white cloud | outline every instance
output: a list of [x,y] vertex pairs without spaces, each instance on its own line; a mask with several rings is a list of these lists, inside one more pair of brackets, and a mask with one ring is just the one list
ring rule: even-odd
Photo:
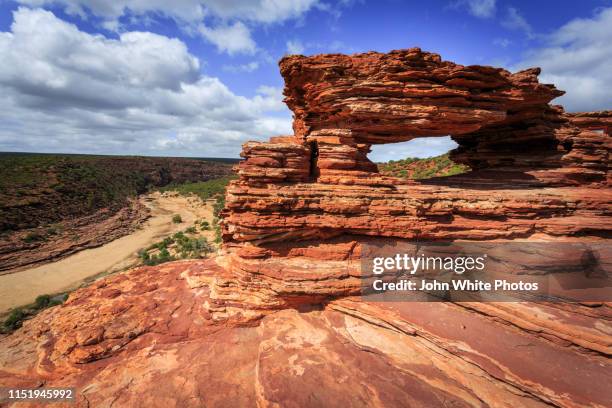
[[254,54],[257,48],[255,42],[251,37],[250,30],[242,23],[238,21],[230,25],[223,25],[211,28],[201,24],[198,28],[199,33],[206,39],[217,47],[220,52],[226,52],[231,55],[238,54]]
[[119,18],[128,11],[137,15],[143,15],[147,13],[161,13],[169,17],[187,21],[198,22],[208,14],[225,20],[238,19],[263,23],[275,23],[298,17],[309,10],[318,3],[318,0],[183,0],[168,1],[164,0],[60,0],[16,0],[21,4],[38,7],[52,5],[59,5],[64,7],[68,13],[85,16],[87,10],[97,16],[110,20]]
[[458,0],[450,4],[450,8],[465,8],[472,15],[479,18],[490,18],[494,16],[496,11],[496,0]]
[[152,18],[159,14],[175,19],[187,33],[199,32],[203,38],[215,45],[222,52],[226,52],[232,55],[241,53],[252,54],[256,52],[256,44],[252,37],[249,27],[259,24],[272,24],[300,18],[311,9],[319,6],[319,0],[151,0],[15,0],[19,3],[33,7],[54,6],[63,7],[66,12],[86,19],[90,13],[103,19],[101,26],[107,30],[121,32],[124,28],[118,19],[124,16],[129,16],[128,21],[150,22]]
[[197,21],[203,18],[205,14],[205,6],[203,1],[195,0],[175,0],[171,1],[159,0],[114,0],[110,1],[104,0],[16,0],[21,4],[36,7],[55,5],[63,6],[68,14],[86,17],[88,11],[99,17],[109,20],[115,20],[125,14],[128,10],[132,13],[138,15],[143,15],[150,12],[159,12],[169,17],[187,21]]
[[226,71],[236,73],[243,72],[247,72],[249,73],[254,71],[258,69],[260,65],[258,61],[252,61],[250,62],[245,64],[235,65],[226,65],[222,67]]
[[484,18],[488,18],[492,17],[495,13],[496,5],[496,0],[467,0],[469,10],[471,14],[477,17]]
[[307,52],[311,55],[319,53],[354,53],[358,51],[354,47],[350,46],[339,40],[337,40],[322,42],[311,41],[305,43],[297,39],[286,41],[286,53],[290,55],[302,55]]
[[611,67],[612,53],[612,7],[600,11],[591,18],[574,19],[551,34],[544,37],[544,46],[529,51],[522,62],[511,68],[516,70],[528,67],[538,66],[542,68],[541,82],[548,83],[554,83],[558,88],[566,91],[566,94],[553,102],[563,104],[568,111],[606,110],[612,108],[612,71]]
[[527,21],[520,13],[516,8],[512,7],[508,7],[504,18],[501,23],[502,26],[508,29],[513,30],[521,31],[525,34],[530,38],[533,37],[533,30],[531,26]]
[[505,48],[512,44],[512,41],[506,38],[496,38],[493,40],[493,44],[500,47]]
[[303,54],[305,50],[305,48],[301,41],[297,40],[290,40],[286,42],[287,50],[288,54],[292,55],[296,55]]
[[230,1],[226,0],[201,0],[205,7],[217,16],[226,19],[238,18],[239,19],[263,23],[270,23],[281,22],[289,19],[298,18],[320,2],[317,0],[234,0]]
[[199,60],[189,53],[182,41],[146,32],[128,32],[115,39],[86,33],[43,10],[21,8],[15,11],[11,32],[0,32],[0,93],[0,110],[7,119],[0,122],[0,150],[87,152],[96,153],[121,153],[174,154],[200,156],[237,156],[241,142],[251,139],[262,139],[291,131],[290,114],[282,103],[281,89],[266,87],[259,88],[255,97],[248,98],[234,94],[219,79],[201,75]]

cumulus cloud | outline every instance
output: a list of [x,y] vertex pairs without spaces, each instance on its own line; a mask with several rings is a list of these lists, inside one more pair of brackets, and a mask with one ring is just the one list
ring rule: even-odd
[[256,43],[251,37],[250,30],[242,23],[238,21],[230,25],[222,25],[214,28],[210,28],[202,24],[198,28],[199,33],[206,39],[217,47],[218,51],[225,52],[231,55],[242,53],[245,54],[254,54],[256,50]]
[[148,21],[154,16],[160,14],[174,19],[181,24],[186,23],[185,29],[189,32],[199,32],[204,39],[215,45],[220,52],[226,52],[231,55],[242,53],[253,54],[256,50],[256,44],[252,37],[248,25],[281,23],[288,20],[302,17],[306,12],[319,5],[319,0],[177,0],[170,1],[158,0],[17,0],[18,3],[32,7],[57,6],[63,7],[68,14],[77,15],[86,19],[90,13],[103,19],[101,26],[112,31],[121,31],[122,26],[118,20],[123,16],[129,16],[131,20],[138,18],[141,21]]
[[598,11],[592,18],[584,18],[574,19],[549,35],[543,37],[544,43],[542,47],[533,49],[528,52],[524,60],[512,68],[516,70],[534,66],[538,66],[542,68],[541,82],[552,83],[568,93],[553,102],[565,105],[567,111],[579,111],[612,109],[612,70],[610,66],[612,58],[612,7]]
[[236,73],[243,72],[247,72],[249,73],[254,71],[258,69],[260,65],[258,61],[252,61],[250,62],[245,64],[235,65],[226,65],[222,67],[226,71]]
[[505,48],[512,44],[512,41],[506,38],[496,38],[493,40],[493,44],[500,47]]
[[155,12],[163,14],[169,17],[187,21],[196,21],[202,19],[205,14],[205,8],[201,1],[195,0],[175,0],[171,2],[163,0],[115,0],[111,1],[99,0],[17,0],[18,3],[32,7],[55,6],[63,7],[68,14],[80,16],[86,18],[88,12],[109,21],[116,20],[129,11],[135,15],[143,15],[150,12]]
[[242,142],[251,139],[262,139],[274,134],[290,132],[290,117],[282,102],[280,89],[269,87],[259,88],[255,97],[248,98],[234,94],[219,79],[201,75],[199,60],[188,52],[186,45],[178,40],[147,32],[126,32],[116,40],[83,32],[45,10],[20,8],[14,14],[14,21],[9,32],[0,32],[0,93],[0,108],[7,119],[0,122],[0,150],[51,151],[106,153],[188,154],[194,156],[236,156]]
[[216,15],[222,18],[229,19],[235,18],[262,23],[270,23],[281,22],[289,19],[298,18],[320,2],[317,0],[235,0],[231,1],[223,0],[202,0],[201,2],[209,10]]
[[496,0],[459,0],[450,4],[450,8],[462,8],[466,9],[472,15],[479,18],[490,18],[494,16],[496,11]]
[[305,48],[301,41],[297,40],[290,40],[286,42],[287,50],[288,54],[295,55],[303,54],[305,50]]
[[182,0],[167,1],[163,0],[115,0],[111,1],[101,0],[16,0],[21,4],[37,7],[53,5],[63,6],[68,13],[75,15],[86,16],[87,10],[95,15],[110,20],[116,19],[129,12],[139,16],[149,13],[161,13],[169,17],[187,21],[200,21],[207,13],[226,20],[238,19],[264,23],[282,22],[289,19],[298,17],[309,10],[318,3],[318,0]]

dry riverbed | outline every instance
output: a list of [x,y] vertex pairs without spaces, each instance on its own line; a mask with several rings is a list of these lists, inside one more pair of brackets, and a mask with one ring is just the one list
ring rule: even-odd
[[[199,198],[182,196],[174,193],[163,193],[156,192],[139,198],[151,211],[151,216],[134,232],[96,248],[84,250],[57,261],[23,270],[16,270],[0,276],[0,315],[16,307],[31,303],[40,295],[59,293],[77,288],[87,280],[99,276],[123,270],[139,264],[138,251],[166,237],[193,225],[195,221],[206,220],[212,224],[212,202],[203,203]],[[214,231],[204,231],[202,235],[212,242],[214,235]],[[183,222],[175,223],[171,220],[174,214],[179,214]]]

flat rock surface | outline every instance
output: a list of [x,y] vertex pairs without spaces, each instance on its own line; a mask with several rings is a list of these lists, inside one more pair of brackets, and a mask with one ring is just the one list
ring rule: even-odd
[[[608,360],[612,338],[608,305],[564,311],[553,305],[525,304],[486,304],[487,310],[476,310],[474,305],[438,303],[366,303],[357,298],[343,298],[317,307],[277,310],[254,322],[215,321],[207,311],[210,286],[193,282],[190,275],[213,278],[221,271],[214,260],[176,262],[155,267],[146,267],[109,277],[72,294],[66,304],[47,310],[24,324],[24,328],[0,340],[0,382],[7,386],[76,386],[77,404],[64,406],[146,406],[150,407],[253,406],[318,407],[332,402],[340,406],[458,406],[486,407],[611,406],[609,387],[612,376]],[[565,318],[564,327],[573,336],[565,340],[545,323],[557,314]],[[602,347],[599,351],[571,342],[584,334],[593,337],[595,332]],[[529,327],[519,316],[530,313]]]

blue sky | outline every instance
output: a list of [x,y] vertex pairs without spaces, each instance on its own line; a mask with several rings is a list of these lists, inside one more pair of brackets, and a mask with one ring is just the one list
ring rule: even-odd
[[[441,54],[444,59],[463,64],[497,65],[514,70],[536,65],[543,67],[542,82],[552,82],[569,93],[554,102],[563,103],[569,111],[612,109],[612,0],[556,1],[448,0],[444,1],[356,0],[121,0],[36,0],[0,1],[0,112],[0,151],[82,152],[86,153],[237,157],[242,142],[290,132],[291,114],[282,102],[282,82],[276,61],[287,53],[317,54],[331,52],[352,53],[372,50],[384,51],[415,46]],[[453,146],[447,138],[416,140],[400,146],[381,146],[371,155],[375,160],[437,154]]]

